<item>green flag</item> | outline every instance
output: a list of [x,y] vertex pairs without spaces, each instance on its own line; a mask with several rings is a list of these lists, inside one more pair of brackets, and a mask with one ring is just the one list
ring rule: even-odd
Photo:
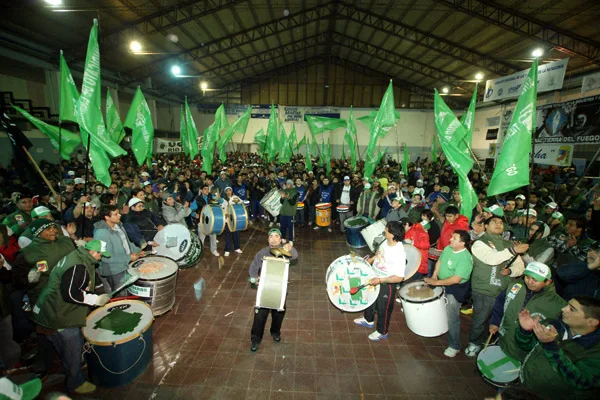
[[406,177],[407,175],[408,177],[408,164],[410,159],[407,146],[406,144],[404,145],[403,154],[402,169]]
[[264,153],[266,145],[266,137],[262,128],[255,134],[254,140],[259,146],[259,153]]
[[470,153],[470,149],[472,146],[472,139],[473,127],[475,112],[477,96],[477,90],[478,84],[476,83],[472,97],[467,111],[463,114],[461,118],[461,122],[465,128],[466,132],[464,139],[467,147],[466,151]]
[[525,81],[509,126],[504,138],[501,151],[488,188],[488,196],[505,193],[524,186],[529,185],[530,154],[532,150],[532,133],[536,123],[537,77],[538,62],[536,58]]
[[199,152],[198,143],[198,133],[186,96],[184,101],[185,111],[185,120],[186,132],[187,146],[189,150],[189,156],[191,160],[195,159]]
[[346,120],[342,119],[315,116],[311,115],[305,115],[305,119],[307,123],[312,136],[318,135],[330,130],[333,130],[339,128],[344,128],[346,125]]
[[[305,167],[307,172],[313,170],[312,162],[311,157],[311,145],[309,141],[307,139],[305,143],[306,145],[306,150]],[[306,139],[306,138],[307,137],[303,138]]]
[[296,146],[295,149],[295,151],[298,151],[301,146],[306,144],[307,143],[306,141],[306,137],[303,137]]
[[328,175],[330,174],[332,169],[331,164],[331,145],[330,138],[328,138],[328,142],[327,145],[324,145],[324,149],[322,153],[324,160],[325,167]]
[[154,130],[150,110],[140,87],[138,86],[131,105],[125,120],[125,126],[132,129],[132,149],[138,164],[141,165],[149,159],[151,160],[154,134]]
[[185,155],[188,156],[190,153],[189,145],[187,137],[187,128],[185,114],[185,109],[183,104],[181,105],[180,106],[180,141]]
[[277,148],[279,140],[278,136],[279,128],[279,121],[276,109],[272,103],[270,111],[270,115],[267,127],[267,148],[268,156],[267,161],[271,162],[274,160],[277,153]]
[[356,133],[356,127],[353,110],[353,108],[351,105],[349,118],[347,123],[346,130],[344,137],[345,141],[348,145],[350,153],[352,169],[356,171],[356,164],[357,160],[356,153],[356,145],[355,141]]
[[459,174],[459,190],[461,198],[460,210],[460,214],[461,214],[467,217],[469,221],[471,220],[473,209],[477,206],[478,198],[468,178]]
[[[373,123],[377,114],[377,111],[373,110],[368,115],[361,117],[357,119],[362,122],[367,128],[368,129],[370,129],[371,124]],[[381,136],[379,137],[385,137],[391,128],[393,126],[384,126],[382,129]],[[395,113],[396,119],[400,119],[400,113],[396,110]]]
[[289,146],[289,139],[287,135],[283,124],[280,121],[280,132],[279,143],[277,147],[279,150],[279,154],[278,161],[281,163],[285,163],[289,162],[289,158],[291,157],[291,154]]
[[293,124],[291,132],[288,139],[289,147],[289,152],[290,158],[293,153],[296,147],[297,138],[296,135],[295,124]]
[[432,145],[431,155],[433,163],[437,163],[438,159],[438,150],[437,145],[438,145],[436,136],[435,135],[433,136]]
[[245,133],[251,114],[252,109],[253,108],[249,107],[244,114],[243,114],[233,123],[227,128],[219,140],[217,146],[219,150],[221,162],[226,162],[226,154],[225,150],[226,146],[231,140],[235,133]]
[[59,122],[66,121],[78,122],[78,117],[77,104],[79,100],[79,93],[73,79],[68,66],[64,58],[62,49],[60,52],[60,66],[59,99]]
[[385,129],[393,126],[396,122],[396,113],[394,103],[394,97],[392,80],[389,85],[382,99],[381,104],[369,129],[370,137],[366,152],[366,160],[370,160],[370,162],[366,162],[364,176],[370,177],[374,170],[376,164],[375,159],[378,155],[376,152],[376,148],[377,140],[385,135]]
[[112,183],[112,181],[109,170],[111,162],[106,152],[101,148],[97,146],[91,145],[89,152],[89,157],[97,180],[107,187]]
[[[215,145],[219,137],[220,132],[228,126],[224,105],[222,103],[215,112],[215,120],[204,132],[202,151],[202,156],[203,160],[202,169],[206,171],[210,174],[212,173],[212,165],[214,158],[214,151]],[[195,123],[194,128],[195,130]]]
[[122,124],[118,110],[112,98],[110,93],[110,89],[107,89],[106,106],[106,118],[108,133],[110,137],[114,143],[118,144],[122,141],[125,136],[125,132]]
[[[14,105],[12,107],[18,111],[38,129],[43,133],[48,136],[53,147],[58,151],[60,147],[60,154],[63,159],[68,160],[76,147],[82,142],[79,136],[63,129],[59,136],[59,128],[55,126],[46,123],[31,115],[26,111]],[[59,141],[62,141],[60,145],[59,147]]]

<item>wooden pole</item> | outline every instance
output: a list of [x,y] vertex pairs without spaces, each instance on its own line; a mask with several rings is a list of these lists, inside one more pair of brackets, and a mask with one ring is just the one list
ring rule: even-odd
[[46,177],[28,151],[25,146],[22,146],[22,149],[28,157],[30,161],[33,165],[38,173],[49,188],[54,197],[58,195]]

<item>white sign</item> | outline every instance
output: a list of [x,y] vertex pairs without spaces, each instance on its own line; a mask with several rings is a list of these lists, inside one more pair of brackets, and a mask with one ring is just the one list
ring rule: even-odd
[[[494,101],[518,97],[521,91],[522,86],[529,72],[529,68],[511,75],[492,80],[487,80],[485,90],[484,101]],[[569,59],[565,59],[538,66],[538,93],[562,89],[564,77]]]
[[168,140],[156,138],[156,143],[154,147],[156,153],[183,153],[183,148],[179,140]]
[[299,107],[295,107],[285,106],[283,109],[284,117],[283,115],[284,122],[298,122],[302,121],[302,112],[300,108]]
[[546,165],[569,166],[571,165],[573,152],[573,145],[567,144],[535,144],[533,149],[534,155],[534,163]]
[[582,86],[582,90],[581,92],[583,93],[594,90],[600,88],[600,73],[596,74],[590,75],[583,77]]

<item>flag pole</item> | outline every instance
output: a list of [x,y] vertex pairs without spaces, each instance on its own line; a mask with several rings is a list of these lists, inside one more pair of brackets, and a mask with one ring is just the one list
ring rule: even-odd
[[[58,124],[59,132],[59,150],[58,148],[59,156],[59,163],[62,163],[62,122],[59,118],[59,126]],[[63,207],[62,202],[62,195],[61,195],[59,196],[58,197],[58,202],[61,218],[61,224],[64,224],[64,214],[62,208]],[[62,180],[62,176],[58,181],[59,188],[60,190],[60,181]],[[60,172],[60,167],[59,170]]]
[[33,158],[25,146],[22,146],[22,150],[24,151],[27,156],[29,160],[33,165],[38,173],[42,178],[45,183],[48,187],[53,195],[54,196],[56,197],[57,195],[56,191],[54,189],[50,183]]

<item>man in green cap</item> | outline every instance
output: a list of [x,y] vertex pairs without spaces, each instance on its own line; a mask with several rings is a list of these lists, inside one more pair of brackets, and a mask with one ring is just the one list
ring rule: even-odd
[[33,208],[33,203],[31,195],[22,193],[19,193],[14,199],[18,209],[3,220],[2,223],[10,228],[15,235],[19,236],[27,227],[32,221],[31,212]]
[[550,269],[547,265],[533,260],[528,264],[524,272],[524,278],[518,280],[497,296],[490,321],[490,333],[500,333],[499,345],[505,354],[519,361],[523,361],[527,353],[519,348],[515,340],[515,333],[519,326],[519,314],[521,310],[526,309],[534,316],[538,316],[541,321],[558,319],[561,314],[561,309],[568,303],[556,293]]
[[[256,352],[262,340],[266,323],[269,313],[273,314],[270,332],[275,342],[281,341],[281,327],[285,314],[285,310],[282,311],[271,309],[256,307],[251,332],[251,351]],[[249,269],[249,279],[251,284],[258,284],[258,281],[263,262],[263,258],[272,256],[271,250],[282,247],[287,252],[291,254],[290,260],[297,260],[298,254],[291,241],[286,243],[282,246],[281,233],[279,229],[273,228],[268,233],[268,241],[269,245],[261,250],[256,254],[252,263]]]
[[35,323],[46,329],[48,339],[52,342],[62,361],[66,374],[66,386],[68,391],[80,394],[90,393],[95,390],[95,385],[86,381],[81,368],[81,360],[84,343],[80,328],[86,325],[86,319],[90,306],[103,306],[111,299],[109,294],[96,295],[92,292],[95,285],[95,267],[103,257],[112,256],[106,249],[106,243],[99,240],[92,240],[85,245],[74,250],[61,260],[52,271],[49,280],[33,310],[33,319]]

